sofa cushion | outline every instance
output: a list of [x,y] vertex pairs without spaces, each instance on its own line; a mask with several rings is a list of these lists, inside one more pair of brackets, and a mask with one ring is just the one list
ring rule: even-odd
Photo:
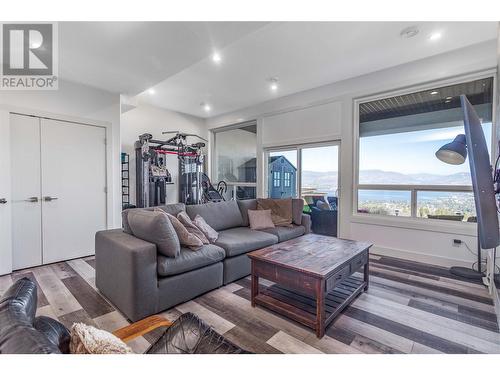
[[132,231],[131,231],[128,219],[128,214],[133,211],[140,210],[152,211],[156,208],[158,208],[169,214],[176,216],[180,212],[185,210],[185,203],[176,203],[162,206],[154,207],[142,208],[126,209],[122,211],[122,224],[124,232],[133,235]]
[[301,225],[303,209],[304,209],[304,200],[301,198],[293,198],[292,201],[292,220],[293,224],[300,225]]
[[191,219],[194,219],[196,215],[200,215],[214,230],[219,231],[231,228],[242,226],[243,224],[242,216],[236,201],[232,200],[233,201],[227,201],[214,203],[210,203],[198,205],[192,205],[186,206],[186,211]]
[[199,250],[193,251],[184,247],[181,248],[179,256],[175,258],[166,257],[158,254],[157,265],[157,269],[158,275],[163,277],[175,275],[206,266],[223,260],[225,256],[225,252],[221,247],[210,244],[202,246]]
[[149,208],[146,209],[150,210],[156,208],[160,209],[169,214],[175,216],[177,216],[181,211],[185,211],[186,207],[184,203],[174,203],[176,204],[171,204]]
[[227,256],[234,256],[258,249],[278,243],[278,237],[274,235],[261,231],[253,230],[247,227],[238,227],[229,229],[219,232],[219,237],[215,244],[221,247],[225,250]]
[[241,213],[243,222],[242,226],[249,226],[248,210],[257,210],[257,200],[255,199],[246,199],[244,200],[237,200],[238,205]]
[[305,231],[305,227],[303,226],[294,225],[290,227],[279,227],[264,229],[260,231],[272,234],[278,237],[280,243],[281,242],[285,241],[304,235]]
[[178,255],[180,250],[180,246],[179,239],[166,213],[162,211],[132,210],[128,214],[128,218],[129,224],[134,236],[146,241],[156,244],[158,252],[165,256],[174,257]]

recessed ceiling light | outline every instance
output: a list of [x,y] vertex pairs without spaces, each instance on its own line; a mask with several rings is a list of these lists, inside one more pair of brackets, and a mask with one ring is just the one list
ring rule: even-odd
[[220,63],[222,59],[220,54],[216,52],[212,55],[212,58],[213,62],[218,63]]
[[432,91],[431,90],[430,95],[436,95],[440,92],[436,91]]
[[150,95],[154,95],[156,92],[154,88],[150,88],[149,90],[148,88],[148,92]]
[[431,41],[435,41],[441,38],[442,36],[443,35],[439,32],[436,32],[432,33],[429,37],[429,38]]
[[278,89],[278,78],[276,77],[273,77],[268,79],[268,80],[270,83],[270,87],[271,91],[277,91]]
[[211,110],[211,106],[207,103],[202,103],[200,104],[205,111],[206,112],[212,111]]
[[449,100],[450,102],[453,97],[449,96],[444,99]]
[[452,101],[450,100],[445,100],[445,103],[450,103]]
[[416,36],[419,32],[419,30],[417,26],[411,26],[404,29],[400,32],[400,37],[406,39],[408,39]]

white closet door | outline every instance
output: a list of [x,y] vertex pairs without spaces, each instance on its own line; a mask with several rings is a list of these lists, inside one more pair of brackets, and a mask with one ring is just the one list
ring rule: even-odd
[[40,118],[12,114],[10,118],[11,173],[11,188],[12,230],[12,257],[13,269],[21,269],[42,264],[41,231],[40,170]]
[[11,197],[10,193],[11,189],[10,160],[10,114],[6,111],[0,111],[0,275],[11,273],[12,269],[12,258],[11,219]]
[[106,228],[106,171],[105,128],[52,120],[42,119],[41,124],[42,213],[43,233],[43,263],[49,263],[94,254],[94,238],[96,232]]

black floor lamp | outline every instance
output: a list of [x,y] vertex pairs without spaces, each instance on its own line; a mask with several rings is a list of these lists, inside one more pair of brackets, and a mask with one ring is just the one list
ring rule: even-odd
[[[441,147],[435,154],[438,159],[446,163],[456,165],[463,164],[467,157],[467,151],[466,136],[462,134],[457,135],[453,141]],[[478,227],[477,242],[477,259],[478,257],[477,266],[478,270],[477,271],[471,268],[455,266],[450,268],[450,272],[455,275],[470,279],[480,280],[484,275],[481,269],[482,262],[480,238],[479,233],[479,221],[476,227]]]

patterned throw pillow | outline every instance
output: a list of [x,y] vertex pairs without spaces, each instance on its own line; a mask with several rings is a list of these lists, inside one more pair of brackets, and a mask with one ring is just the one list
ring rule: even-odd
[[174,228],[177,235],[179,239],[181,245],[183,245],[193,250],[199,250],[203,246],[203,242],[198,237],[193,234],[188,232],[188,231],[180,221],[174,216],[170,214],[165,213],[170,220],[171,223]]
[[177,218],[184,226],[188,231],[188,232],[193,234],[201,240],[204,244],[209,244],[210,242],[209,241],[202,231],[194,224],[185,211],[182,211],[178,213]]
[[202,216],[198,215],[196,215],[193,221],[194,226],[195,225],[201,230],[211,243],[215,243],[217,241],[218,237],[218,232],[214,230],[211,226],[206,223]]
[[98,329],[92,326],[87,325],[83,323],[74,323],[71,329],[70,350],[70,354],[132,354],[133,352],[131,348],[127,346],[124,342],[112,334],[106,331]]
[[275,226],[272,219],[271,214],[271,210],[248,210],[248,213],[250,228],[256,230],[274,228]]
[[292,198],[277,199],[263,198],[257,198],[257,210],[271,210],[271,214],[272,220],[275,226],[291,226],[292,222]]

